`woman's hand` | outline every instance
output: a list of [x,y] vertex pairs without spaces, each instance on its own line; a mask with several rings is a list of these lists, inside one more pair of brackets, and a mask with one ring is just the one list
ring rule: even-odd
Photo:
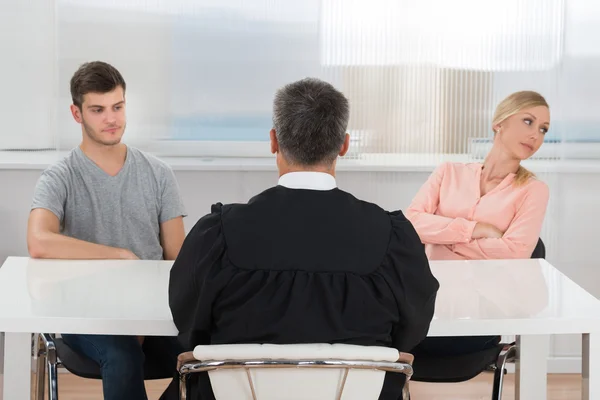
[[472,234],[472,239],[489,238],[502,238],[505,233],[500,230],[491,224],[486,223],[478,222],[475,227]]

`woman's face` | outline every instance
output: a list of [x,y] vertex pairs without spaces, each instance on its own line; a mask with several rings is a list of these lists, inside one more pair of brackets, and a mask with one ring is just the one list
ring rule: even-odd
[[512,156],[520,160],[524,160],[534,155],[543,143],[545,135],[549,128],[550,120],[550,116],[548,108],[544,106],[538,106],[522,110],[518,113],[508,118],[499,124],[493,127],[496,132],[496,140],[500,140],[504,147],[510,152]]

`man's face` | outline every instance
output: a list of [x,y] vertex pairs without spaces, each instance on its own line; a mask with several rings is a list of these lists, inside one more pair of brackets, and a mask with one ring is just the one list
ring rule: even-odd
[[81,110],[77,106],[72,106],[73,115],[76,121],[82,124],[84,131],[88,138],[98,144],[109,146],[119,144],[124,133],[126,125],[125,100],[123,88],[119,86],[112,91],[105,93],[89,93],[84,95]]

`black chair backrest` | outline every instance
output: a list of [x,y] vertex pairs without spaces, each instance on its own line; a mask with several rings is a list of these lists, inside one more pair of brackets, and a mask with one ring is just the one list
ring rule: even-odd
[[543,242],[540,238],[532,254],[531,258],[535,259],[539,259],[540,258],[545,259],[546,255],[546,251],[545,246]]

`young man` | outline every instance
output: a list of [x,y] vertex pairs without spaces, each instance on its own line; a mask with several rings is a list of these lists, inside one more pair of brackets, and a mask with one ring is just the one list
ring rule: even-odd
[[[70,259],[114,259],[173,260],[177,257],[185,236],[183,221],[185,211],[174,174],[168,166],[154,157],[120,142],[126,126],[126,85],[121,73],[105,62],[91,62],[82,65],[72,77],[70,86],[73,103],[71,109],[73,117],[82,127],[82,143],[62,160],[44,171],[36,186],[28,226],[27,240],[30,256],[37,258]],[[141,338],[129,336],[80,335],[63,335],[64,340],[70,347],[94,360],[101,366],[105,400],[147,400],[144,384],[143,369],[145,352],[154,346],[171,365],[165,367],[175,370],[178,347],[174,338]],[[172,349],[167,355],[163,349]]]

